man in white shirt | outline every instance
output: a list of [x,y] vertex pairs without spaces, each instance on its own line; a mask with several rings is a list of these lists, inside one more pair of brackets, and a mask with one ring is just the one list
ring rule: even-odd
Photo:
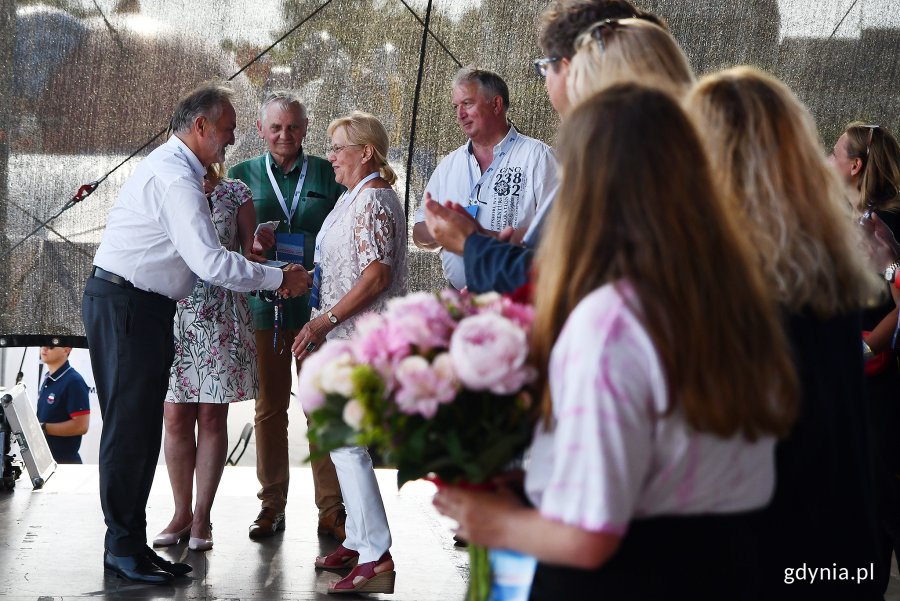
[[[552,149],[542,142],[519,133],[508,121],[509,95],[507,85],[499,75],[485,70],[465,68],[457,73],[453,81],[452,100],[458,124],[469,140],[442,160],[428,182],[425,192],[439,202],[452,200],[464,205],[484,229],[499,232],[509,227],[525,231],[540,208],[551,201],[557,189],[557,169]],[[444,274],[454,288],[461,289],[466,286],[465,267],[461,255],[441,249]],[[429,232],[425,223],[424,202],[417,212],[412,238],[419,248],[434,250],[442,248]]]
[[223,84],[207,82],[180,99],[172,120],[173,136],[144,159],[123,186],[109,216],[84,294],[82,313],[103,420],[100,449],[100,494],[106,525],[104,568],[124,578],[142,583],[163,584],[192,570],[188,564],[169,562],[155,554],[146,544],[146,506],[160,449],[164,399],[174,355],[173,319],[176,301],[190,295],[197,278],[238,291],[273,290],[291,297],[307,292],[310,277],[304,269],[292,265],[283,270],[251,262],[238,253],[225,250],[219,242],[201,182],[210,164],[224,161],[225,148],[234,142],[235,112],[230,100],[234,92]]

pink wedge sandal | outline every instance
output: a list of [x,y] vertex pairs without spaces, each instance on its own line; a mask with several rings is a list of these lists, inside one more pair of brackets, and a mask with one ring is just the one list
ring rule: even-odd
[[393,594],[396,574],[390,552],[385,552],[379,560],[357,565],[346,577],[329,586],[328,593],[334,594],[376,593]]
[[341,544],[335,551],[328,555],[317,557],[315,561],[315,567],[319,568],[335,570],[348,569],[355,565],[359,557],[359,553],[355,551],[347,549]]

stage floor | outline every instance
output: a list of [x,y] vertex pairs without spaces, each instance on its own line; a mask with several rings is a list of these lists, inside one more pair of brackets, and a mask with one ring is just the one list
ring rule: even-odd
[[[314,570],[314,556],[330,552],[338,545],[330,539],[319,539],[316,534],[317,516],[313,500],[311,471],[307,468],[292,468],[290,497],[286,513],[287,530],[260,543],[249,540],[246,531],[259,510],[255,469],[251,467],[227,467],[212,512],[215,546],[207,553],[188,551],[186,544],[158,550],[162,556],[192,564],[194,572],[170,586],[136,585],[104,573],[102,566],[104,526],[98,494],[97,465],[61,466],[41,490],[32,491],[29,479],[23,474],[12,493],[0,492],[0,598],[9,601],[91,598],[97,599],[316,600],[342,598],[324,594],[328,583],[338,577],[335,573]],[[450,522],[436,513],[430,504],[434,486],[424,482],[408,483],[398,494],[394,470],[376,470],[393,536],[392,554],[398,571],[394,595],[352,596],[348,598],[381,598],[399,601],[462,601],[466,595],[467,551],[454,547]],[[159,466],[147,508],[149,537],[154,537],[170,520],[173,504],[165,466]]]

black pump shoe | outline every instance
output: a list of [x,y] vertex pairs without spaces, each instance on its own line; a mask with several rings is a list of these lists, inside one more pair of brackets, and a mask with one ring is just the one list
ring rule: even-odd
[[168,584],[174,576],[169,572],[162,570],[156,565],[143,553],[134,555],[122,556],[115,556],[107,550],[104,554],[104,568],[128,580],[150,584]]
[[145,547],[145,552],[149,560],[160,569],[171,574],[176,577],[181,577],[186,575],[192,571],[192,566],[186,563],[172,562],[160,556],[149,547]]

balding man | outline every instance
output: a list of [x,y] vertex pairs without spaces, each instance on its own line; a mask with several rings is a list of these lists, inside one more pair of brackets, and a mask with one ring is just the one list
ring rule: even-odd
[[198,87],[179,100],[171,123],[174,136],[148,155],[124,184],[111,211],[83,297],[82,313],[103,420],[100,448],[100,498],[106,524],[104,567],[117,575],[137,582],[161,584],[192,571],[188,564],[168,562],[155,554],[146,544],[146,505],[157,463],[161,440],[164,400],[174,353],[174,319],[176,301],[189,296],[198,278],[236,291],[277,290],[288,297],[306,293],[311,279],[305,270],[294,265],[284,270],[249,261],[242,254],[223,249],[213,224],[202,182],[209,164],[223,161],[226,147],[234,142],[235,112],[230,100],[233,93],[226,85],[212,82]]

